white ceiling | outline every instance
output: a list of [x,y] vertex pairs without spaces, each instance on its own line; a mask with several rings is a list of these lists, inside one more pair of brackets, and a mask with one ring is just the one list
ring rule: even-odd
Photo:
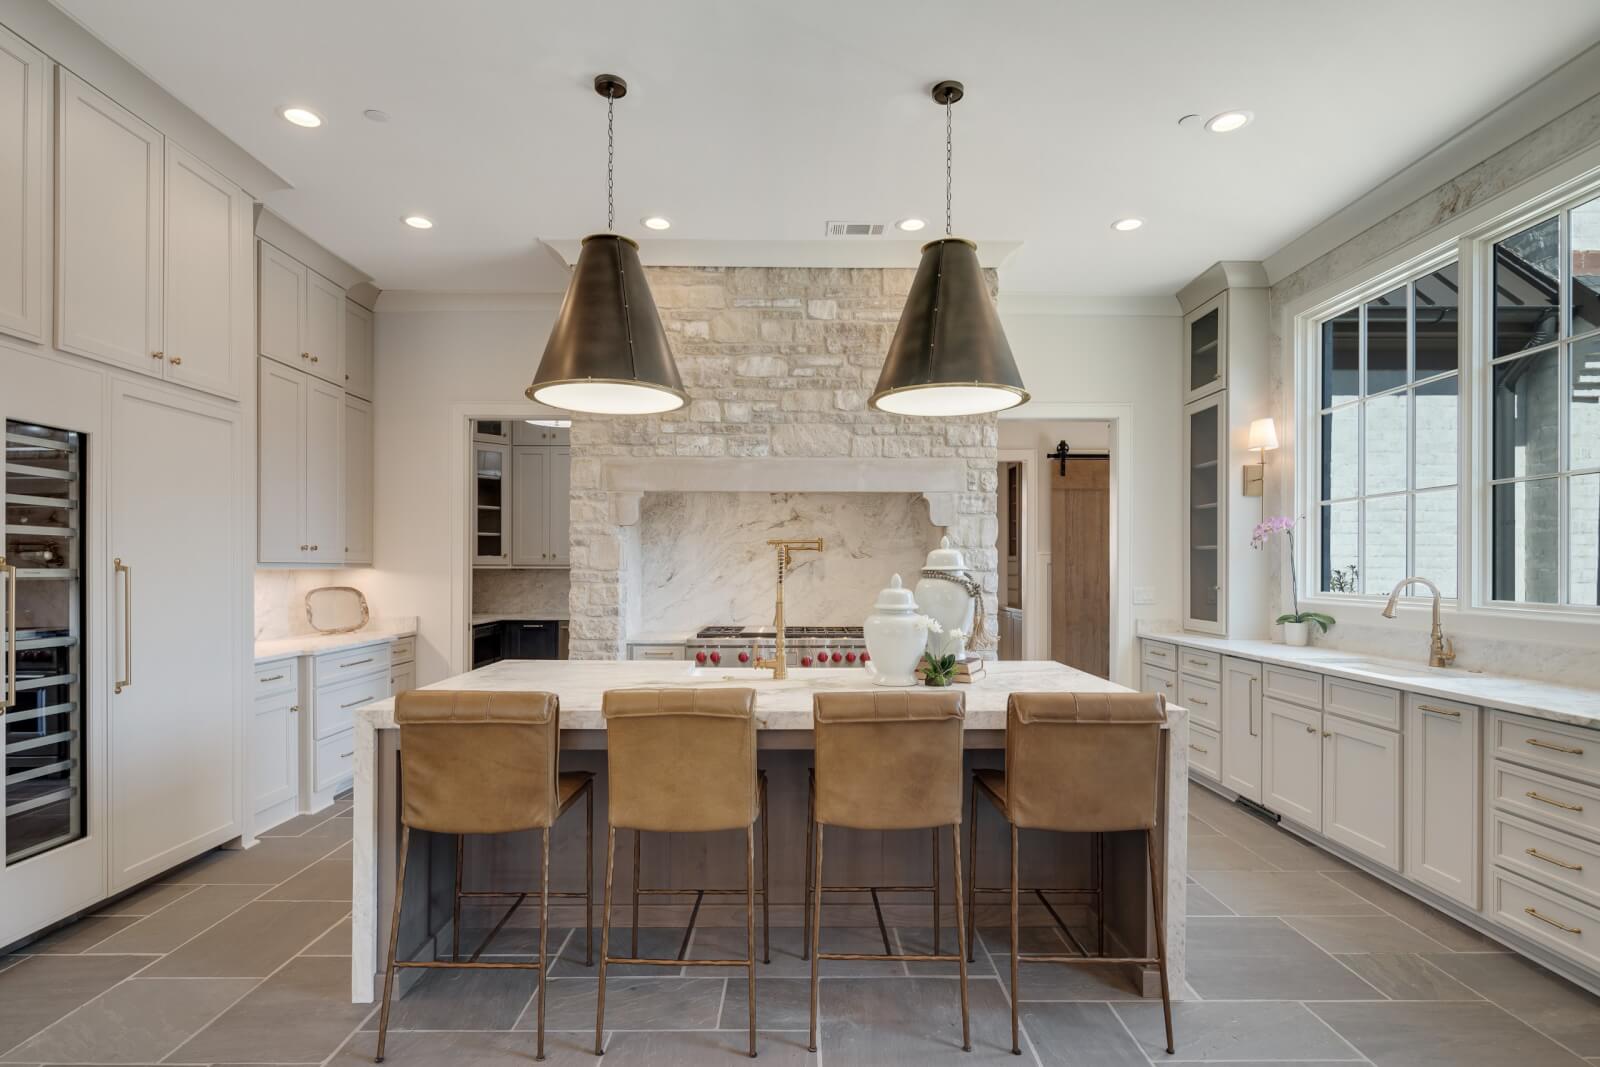
[[[530,3],[525,0],[56,0],[71,16],[294,185],[264,196],[271,209],[390,289],[561,290],[566,280],[560,258],[540,242],[564,243],[604,226],[604,105],[589,85],[598,71],[623,74],[631,92],[617,107],[617,229],[644,239],[647,261],[726,262],[736,241],[742,263],[807,261],[819,254],[825,219],[888,221],[915,214],[942,225],[943,116],[926,91],[943,76],[965,81],[969,96],[955,108],[955,232],[985,242],[1021,242],[1004,264],[1006,291],[1167,297],[1215,260],[1263,258],[1600,39],[1600,5],[1591,0],[1212,0],[1049,0],[997,3],[944,0],[626,0]],[[1179,116],[1251,108],[1255,124],[1225,137],[1178,127]],[[328,120],[319,131],[294,129],[275,115],[289,103],[312,107]],[[638,219],[659,212],[673,219],[670,244],[650,235]],[[1137,234],[1112,233],[1109,223],[1129,214],[1148,220]],[[415,211],[437,221],[428,233],[406,229],[399,218]],[[896,244],[882,254],[912,266],[915,245]],[[362,118],[368,107],[389,112],[387,125]]]

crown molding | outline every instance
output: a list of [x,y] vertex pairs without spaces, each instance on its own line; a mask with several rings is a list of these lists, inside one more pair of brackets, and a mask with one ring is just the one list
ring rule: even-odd
[[402,312],[477,311],[556,312],[565,294],[554,292],[476,291],[394,290],[384,290],[377,300],[375,310],[381,313]]
[[1171,296],[1091,296],[1044,292],[1023,292],[1006,290],[1003,278],[997,300],[998,310],[1003,317],[1023,316],[1096,317],[1176,317],[1182,314],[1178,300]]

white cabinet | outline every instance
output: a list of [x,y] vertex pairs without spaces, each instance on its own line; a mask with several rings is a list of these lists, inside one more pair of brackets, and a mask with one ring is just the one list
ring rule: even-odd
[[356,396],[346,394],[344,404],[345,513],[344,563],[372,564],[373,560],[374,457],[373,416],[371,403]]
[[569,564],[570,471],[570,448],[517,447],[512,450],[511,463],[513,482],[510,496],[513,512],[510,530],[512,548],[511,561],[514,566],[538,567],[565,566]]
[[347,392],[368,400],[374,399],[374,315],[366,308],[348,299],[345,303],[344,368],[345,388]]
[[162,324],[164,138],[160,133],[64,69],[58,67],[56,208],[57,218],[56,283],[56,343],[61,349],[149,373],[164,363]]
[[1227,486],[1225,480],[1226,427],[1225,394],[1218,393],[1185,407],[1184,441],[1185,470],[1184,483],[1186,546],[1184,574],[1185,606],[1185,628],[1216,634],[1227,634],[1226,605],[1228,594],[1226,563]]
[[[1322,715],[1319,711],[1268,698],[1262,701],[1263,782],[1261,804],[1314,831],[1322,829],[1323,788]],[[1223,755],[1227,758],[1226,742]]]
[[227,397],[238,398],[250,364],[249,333],[252,282],[250,256],[251,203],[241,190],[170,140],[166,145],[166,222],[164,327],[165,377],[171,381]]
[[1441,699],[1407,694],[1405,729],[1405,875],[1476,910],[1479,904],[1481,779],[1480,774],[1480,713],[1478,708]]
[[1393,870],[1401,869],[1402,781],[1401,739],[1398,733],[1328,713],[1323,716],[1323,795],[1321,832],[1328,838]]
[[344,387],[344,339],[346,297],[343,289],[265,241],[258,241],[258,322],[257,345],[259,354],[301,369],[322,380]]
[[236,408],[184,399],[140,384],[113,382],[111,421],[116,443],[108,458],[107,554],[118,562],[104,607],[113,627],[106,660],[121,691],[110,690],[107,790],[111,824],[109,888],[113,892],[138,883],[239,833],[241,788],[236,770],[240,698],[244,690],[241,620],[248,614],[239,568],[241,532],[235,520],[242,446]]
[[1263,718],[1259,663],[1225,656],[1222,662],[1222,708],[1220,738],[1222,749],[1220,764],[1222,785],[1257,803],[1263,802],[1262,781],[1263,750],[1262,745]]
[[259,833],[292,816],[298,809],[299,775],[299,712],[298,661],[292,658],[258,665],[255,672],[254,702],[247,761],[255,832]]
[[48,58],[0,26],[0,249],[9,250],[0,259],[0,332],[36,342],[44,342],[46,289],[44,247],[48,215],[48,191],[46,181],[46,89],[50,63]]
[[475,566],[510,566],[511,552],[508,542],[512,511],[511,449],[509,445],[479,441],[474,444],[474,465],[473,562]]
[[1227,333],[1227,293],[1221,293],[1189,313],[1184,319],[1185,359],[1185,401],[1192,402],[1226,387],[1227,362],[1224,356],[1223,343]]
[[343,560],[343,501],[342,497],[345,399],[341,389],[268,359],[259,361],[258,462],[258,560],[262,563],[336,563]]
[[1141,673],[1140,691],[1148,693],[1159,693],[1170,703],[1178,704],[1176,678],[1172,671],[1146,664],[1142,666]]
[[517,420],[511,423],[511,443],[518,446],[566,447],[570,445],[570,431],[569,427],[539,425],[523,420]]
[[313,812],[330,805],[336,793],[347,785],[353,772],[354,735],[353,720],[355,708],[391,695],[392,644],[386,642],[337,650],[306,659],[306,668],[309,717],[301,731],[302,750],[308,755],[309,773],[302,774],[301,811]]

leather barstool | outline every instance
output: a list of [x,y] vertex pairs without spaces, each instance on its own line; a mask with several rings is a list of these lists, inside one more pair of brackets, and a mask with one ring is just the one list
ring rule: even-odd
[[[756,766],[755,690],[742,688],[716,689],[635,689],[606,691],[602,706],[607,728],[608,828],[594,1053],[601,1056],[608,964],[659,966],[743,966],[747,968],[749,1056],[756,1056],[756,910],[755,833],[757,820],[763,821],[761,893],[765,926],[766,876],[765,783]],[[644,832],[691,833],[744,830],[746,839],[746,884],[743,890],[663,889],[642,891],[659,895],[696,895],[695,902],[678,956],[672,959],[640,957],[637,950],[638,896],[634,898],[634,947],[629,957],[610,955],[611,908],[613,897],[617,829],[633,830],[635,837],[635,886],[639,885],[638,836]],[[685,959],[702,898],[707,894],[743,892],[747,913],[747,956],[743,959]]]
[[[967,925],[963,910],[960,846],[964,720],[964,695],[959,692],[920,693],[881,691],[815,695],[814,700],[814,738],[815,756],[807,847],[810,985],[810,1051],[816,1052],[820,960],[894,960],[914,962],[958,961],[963,1051],[971,1051],[966,954]],[[871,887],[828,887],[823,884],[824,829],[827,825],[873,831],[921,830],[949,828],[952,845],[957,941],[954,955],[930,954],[891,953],[876,890]],[[882,954],[825,953],[820,951],[821,904],[827,891],[857,892],[870,889],[887,951]],[[933,929],[939,929],[937,888]],[[938,884],[937,850],[933,883]]]
[[[1015,693],[1008,700],[1005,771],[975,771],[969,857],[973,894],[995,890],[976,887],[977,843],[976,797],[982,792],[1010,824],[1010,939],[1012,1052],[1020,1055],[1018,998],[1019,962],[1082,964],[1155,964],[1159,970],[1168,1053],[1175,1053],[1163,923],[1163,889],[1154,833],[1160,796],[1162,727],[1166,719],[1164,698],[1158,694],[1122,693]],[[1146,839],[1156,951],[1154,957],[1113,957],[1104,955],[1103,932],[1098,955],[1088,955],[1068,933],[1078,954],[1019,954],[1018,829],[1096,834],[1142,830]],[[1103,900],[1104,861],[1094,863],[1096,899]],[[969,897],[969,924],[975,916],[975,905]]]
[[[548,901],[552,896],[585,898],[586,917],[592,908],[593,773],[559,771],[559,702],[554,694],[417,690],[396,697],[395,719],[400,731],[401,763],[400,794],[402,831],[376,1060],[383,1061],[396,968],[538,970],[537,1059],[544,1059]],[[479,957],[531,892],[462,891],[463,836],[541,830],[538,951],[536,962],[480,961]],[[458,835],[454,909],[455,930],[452,960],[404,961],[396,959],[411,830]],[[586,802],[586,892],[552,893],[549,889],[550,829],[557,819],[583,798]],[[458,955],[461,898],[508,898],[514,898],[509,909],[465,962]]]

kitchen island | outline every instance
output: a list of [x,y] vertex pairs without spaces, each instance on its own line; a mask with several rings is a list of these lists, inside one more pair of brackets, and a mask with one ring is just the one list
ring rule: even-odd
[[[613,688],[749,687],[755,690],[761,768],[768,774],[773,926],[799,925],[813,694],[868,689],[871,679],[862,669],[800,669],[778,682],[765,670],[696,667],[683,662],[504,661],[430,685],[434,689],[554,692],[559,698],[564,770],[589,769],[597,773],[595,865],[603,872],[605,811],[603,692]],[[352,942],[352,1000],[371,1002],[385,962],[379,943],[391,915],[398,840],[398,733],[391,698],[356,710]],[[969,766],[1003,767],[1007,699],[1012,692],[1127,692],[1123,687],[1056,662],[991,662],[983,675],[960,688],[966,695],[965,735]],[[1166,941],[1173,996],[1182,997],[1185,954],[1187,850],[1187,714],[1169,704],[1158,836],[1164,882]],[[453,840],[446,838],[421,850],[426,859],[408,869],[408,904],[401,939],[402,957],[428,957],[441,942],[449,952],[449,886],[455,877]],[[1133,952],[1144,952],[1150,940],[1147,871],[1141,835],[1109,835],[1105,858],[1107,935]],[[847,837],[826,871],[829,883],[839,882],[833,863],[847,864],[854,884],[905,884],[928,879],[927,834],[864,834],[852,845]],[[644,879],[657,886],[732,885],[731,866],[711,845],[685,843],[679,835],[652,835],[647,841]],[[1023,884],[1085,886],[1089,860],[1087,843],[1058,835],[1025,835]],[[530,844],[506,838],[473,840],[466,871],[471,888],[522,888],[534,885]],[[1008,861],[1004,823],[980,804],[978,884],[987,887],[1004,885]],[[583,886],[582,819],[553,833],[551,890]],[[624,842],[619,842],[617,900],[628,900]],[[1153,994],[1152,971],[1136,980],[1146,995]],[[614,907],[614,923],[628,924],[628,908]],[[661,913],[660,925],[682,926],[675,913]],[[979,908],[1003,901],[1001,896],[983,896]],[[594,922],[601,922],[597,877]],[[409,901],[433,901],[414,910]],[[947,910],[954,891],[943,894]],[[441,887],[446,906],[436,904]]]

